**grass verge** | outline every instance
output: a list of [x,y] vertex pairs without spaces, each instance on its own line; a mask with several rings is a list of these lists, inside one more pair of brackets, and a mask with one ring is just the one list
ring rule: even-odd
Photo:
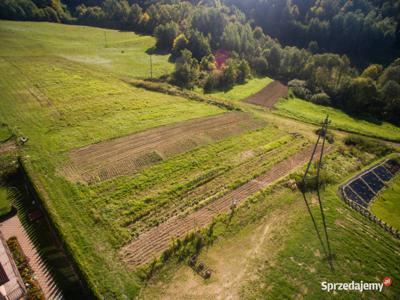
[[274,111],[276,114],[292,118],[297,120],[314,124],[320,124],[327,114],[332,121],[331,128],[338,129],[343,131],[350,132],[392,141],[400,141],[400,128],[385,122],[374,123],[348,115],[341,111],[335,108],[317,105],[297,98],[292,98],[288,99],[281,99],[275,106],[276,110]]
[[0,187],[0,218],[6,215],[11,212],[12,208],[12,206],[8,195],[8,191],[6,188],[2,187]]

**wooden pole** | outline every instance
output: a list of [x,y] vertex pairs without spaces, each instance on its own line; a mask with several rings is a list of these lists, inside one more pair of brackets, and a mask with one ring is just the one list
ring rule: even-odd
[[150,53],[149,57],[150,63],[150,78],[153,79],[153,65],[152,60],[152,56]]

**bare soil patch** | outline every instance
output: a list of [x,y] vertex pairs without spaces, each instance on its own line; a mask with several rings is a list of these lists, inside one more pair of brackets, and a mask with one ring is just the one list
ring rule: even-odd
[[288,87],[278,81],[274,81],[268,85],[260,91],[252,95],[245,99],[244,100],[245,102],[269,108],[272,108],[279,99],[288,95]]
[[219,115],[205,118],[191,120],[165,126],[155,128],[131,135],[73,150],[70,154],[71,164],[63,169],[63,175],[74,181],[94,182],[109,179],[117,176],[133,174],[145,168],[162,160],[193,149],[199,146],[218,141],[228,137],[246,132],[246,131],[256,129],[264,125],[263,121],[253,119],[249,114],[238,112],[230,112]]
[[6,153],[9,152],[16,150],[17,150],[18,147],[14,140],[10,140],[2,144],[0,144],[0,154]]
[[234,201],[238,205],[250,196],[263,189],[275,181],[287,175],[300,166],[306,163],[310,156],[313,149],[312,147],[308,147],[285,160],[278,163],[265,173],[241,186],[229,192],[222,197],[194,212],[183,217],[175,216],[142,234],[136,239],[121,249],[120,254],[123,260],[130,266],[138,266],[146,263],[160,254],[169,247],[171,240],[175,238],[181,238],[191,231],[200,228],[204,227],[211,222],[216,215],[229,212]]

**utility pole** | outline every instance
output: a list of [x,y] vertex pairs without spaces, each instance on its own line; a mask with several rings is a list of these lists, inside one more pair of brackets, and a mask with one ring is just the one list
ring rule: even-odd
[[323,153],[325,145],[327,129],[329,120],[328,119],[328,115],[325,120],[323,125],[321,134],[323,135],[323,139],[322,146],[320,154],[320,158],[318,163],[317,174],[317,183],[316,181],[317,188],[317,192],[318,200],[320,208],[320,213],[321,213],[326,240],[328,251],[328,261],[332,270],[333,270],[332,257],[332,255],[329,241],[326,222],[322,201],[320,195],[320,183],[319,185],[320,179],[320,170],[322,165]]
[[107,48],[108,47],[107,42],[107,34],[105,30],[104,32],[104,36],[105,44],[105,48]]
[[153,79],[153,65],[152,60],[152,56],[150,53],[149,57],[150,63],[150,78]]
[[[327,116],[322,124],[322,127],[318,134],[318,138],[313,150],[310,160],[308,164],[305,172],[302,179],[302,184],[301,191],[309,214],[311,218],[318,238],[321,244],[323,250],[328,260],[331,270],[334,271],[332,260],[333,256],[331,251],[327,229],[326,221],[321,198],[320,195],[320,170],[322,166],[323,153],[325,148],[326,136],[329,123],[329,116]],[[322,219],[328,251],[327,253],[325,246],[323,242],[314,217],[311,210],[308,202],[306,198],[305,181],[307,175],[318,146],[322,136],[322,147],[321,145],[319,160],[317,165],[316,186],[317,193],[319,206]]]

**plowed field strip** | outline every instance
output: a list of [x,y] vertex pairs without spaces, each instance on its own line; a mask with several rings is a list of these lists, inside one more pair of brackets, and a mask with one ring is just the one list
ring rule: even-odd
[[263,189],[273,182],[290,173],[296,168],[306,163],[310,156],[312,151],[312,146],[299,152],[285,160],[273,166],[270,170],[265,173],[232,191],[220,198],[196,211],[184,217],[173,217],[156,227],[142,234],[135,240],[121,249],[120,253],[124,261],[131,265],[136,266],[146,263],[168,248],[173,238],[181,238],[193,229],[206,226],[217,214],[229,212],[229,211],[234,200],[238,205],[254,193]]
[[176,124],[164,126],[128,136],[74,150],[70,154],[73,167],[80,176],[89,181],[96,178],[106,179],[123,174],[132,173],[156,162],[158,159],[151,159],[152,153],[160,159],[190,150],[197,146],[206,144],[212,141],[217,141],[230,136],[261,127],[264,123],[258,120],[255,120],[247,114],[236,112],[231,112],[211,117],[192,120],[187,121]]
[[278,100],[282,97],[286,97],[288,93],[288,88],[284,85],[278,81],[274,81],[268,85],[260,91],[255,94],[252,95],[245,99],[244,100],[245,102],[266,107],[269,108],[273,108],[273,107]]

